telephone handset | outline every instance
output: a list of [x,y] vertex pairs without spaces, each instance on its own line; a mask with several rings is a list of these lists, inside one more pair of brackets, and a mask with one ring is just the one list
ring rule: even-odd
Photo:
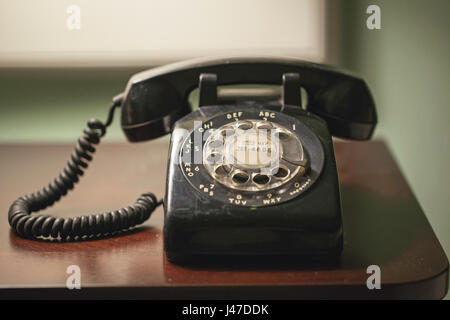
[[[90,239],[121,232],[145,221],[159,204],[164,204],[164,245],[167,258],[173,262],[213,255],[308,255],[328,257],[338,256],[342,248],[342,223],[338,180],[331,136],[360,140],[370,139],[377,121],[375,107],[365,81],[330,67],[286,58],[224,58],[194,60],[155,68],[132,76],[124,92],[114,98],[106,123],[91,119],[62,173],[42,190],[19,198],[10,207],[8,217],[10,225],[18,235],[29,238],[54,238],[62,240]],[[31,213],[49,207],[72,189],[87,166],[98,143],[113,119],[114,109],[122,107],[122,129],[130,142],[146,141],[171,133],[165,200],[159,202],[151,192],[142,194],[135,204],[112,212],[72,218],[59,218]],[[199,87],[199,109],[193,112],[188,102],[189,93]],[[279,85],[268,87],[229,87],[235,84]],[[302,108],[302,87],[307,96],[306,109]]]
[[[348,139],[365,140],[370,138],[377,120],[374,104],[369,91],[364,81],[348,74],[343,73],[332,67],[286,58],[226,58],[222,59],[202,59],[172,64],[167,66],[151,69],[132,76],[125,90],[124,105],[122,109],[122,128],[129,141],[142,141],[158,137],[171,132],[171,125],[181,116],[191,111],[187,103],[187,97],[190,92],[199,85],[199,74],[216,74],[216,85],[249,84],[266,84],[281,85],[283,74],[298,74],[302,80],[287,81],[284,88],[301,85],[306,91],[308,95],[308,111],[315,113],[325,120],[332,135]],[[292,97],[285,95],[285,99],[291,99],[294,105],[298,104],[300,96],[294,88]],[[291,100],[283,102],[289,104]],[[214,99],[208,102],[214,103]]]

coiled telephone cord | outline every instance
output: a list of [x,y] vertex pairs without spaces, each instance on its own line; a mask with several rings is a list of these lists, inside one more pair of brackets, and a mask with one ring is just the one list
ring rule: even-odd
[[67,240],[78,240],[114,234],[131,228],[146,221],[152,213],[162,202],[157,200],[153,193],[143,193],[133,205],[109,212],[71,218],[58,218],[42,214],[31,215],[31,213],[36,212],[51,206],[74,187],[92,159],[95,148],[106,132],[106,128],[112,123],[115,108],[120,105],[120,101],[116,99],[110,108],[107,120],[105,124],[96,119],[89,120],[71,155],[69,160],[60,174],[50,183],[39,191],[21,197],[14,201],[9,209],[8,216],[9,224],[19,236],[32,239],[45,238]]

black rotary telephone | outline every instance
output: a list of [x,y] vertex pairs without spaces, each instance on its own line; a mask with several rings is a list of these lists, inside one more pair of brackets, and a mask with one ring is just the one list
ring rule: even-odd
[[[10,207],[8,217],[10,225],[19,236],[34,239],[58,239],[62,241],[96,238],[122,232],[145,221],[159,204],[164,203],[164,245],[167,258],[174,262],[195,257],[239,255],[252,256],[291,255],[338,256],[342,248],[342,225],[339,186],[331,136],[359,140],[370,139],[377,121],[374,103],[365,81],[331,67],[285,58],[225,58],[188,61],[155,68],[132,76],[124,92],[115,97],[106,122],[90,120],[62,173],[42,190],[19,198]],[[132,142],[146,141],[171,133],[165,200],[159,202],[152,193],[143,193],[133,205],[111,212],[72,218],[60,218],[32,213],[50,206],[72,189],[91,159],[95,148],[111,123],[116,106],[122,108],[121,126],[128,140]],[[192,112],[188,99],[189,93],[199,87],[199,108]],[[237,84],[257,84],[261,86],[230,86]]]

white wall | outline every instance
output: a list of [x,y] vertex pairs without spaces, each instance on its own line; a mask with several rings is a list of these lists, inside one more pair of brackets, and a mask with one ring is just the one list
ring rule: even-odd
[[[323,0],[180,0],[155,0],[151,1],[135,0],[44,0],[37,1],[17,0],[0,0],[0,67],[47,66],[121,66],[154,65],[197,56],[232,53],[245,54],[269,54],[297,56],[316,61],[323,61],[325,57],[325,40],[324,29],[325,13]],[[69,30],[67,23],[70,14],[66,12],[69,5],[77,5],[80,9],[81,29]]]

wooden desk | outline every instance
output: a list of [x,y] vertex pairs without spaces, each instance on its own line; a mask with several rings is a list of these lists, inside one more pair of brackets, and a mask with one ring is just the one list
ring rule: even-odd
[[[162,238],[163,212],[161,206],[143,226],[123,236],[93,241],[66,243],[37,242],[18,238],[9,228],[6,215],[10,203],[17,197],[40,188],[54,177],[64,165],[73,145],[1,145],[0,209],[5,213],[0,221],[0,298],[28,297],[93,298],[258,298],[277,299],[302,298],[443,298],[448,288],[448,260],[417,201],[383,142],[337,142],[335,146],[339,169],[343,206],[345,242],[341,260],[335,265],[287,263],[202,267],[184,267],[171,264],[164,258]],[[144,191],[151,191],[162,197],[164,191],[167,148],[166,139],[144,144],[129,144],[101,145],[91,166],[75,190],[47,212],[51,214],[80,215],[114,209],[130,204]],[[368,290],[366,286],[366,267],[374,264],[381,267],[381,290]],[[81,290],[66,290],[66,267],[77,264],[81,269]]]

